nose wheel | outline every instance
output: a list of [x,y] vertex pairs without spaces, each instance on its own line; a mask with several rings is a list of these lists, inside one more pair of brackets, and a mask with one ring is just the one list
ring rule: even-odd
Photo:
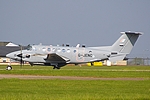
[[12,70],[12,66],[8,65],[6,68],[6,70]]
[[10,62],[6,68],[6,70],[12,70],[12,67]]

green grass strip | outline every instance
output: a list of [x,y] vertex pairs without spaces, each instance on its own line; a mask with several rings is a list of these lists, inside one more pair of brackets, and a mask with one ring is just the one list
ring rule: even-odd
[[126,81],[120,80],[116,81],[108,80],[110,81],[94,80],[91,81],[87,80],[61,80],[57,79],[51,80],[31,80],[11,79],[1,79],[0,82],[0,87],[1,85],[0,92],[0,99],[3,100],[42,100],[40,99],[45,100],[97,100],[102,99],[100,100],[109,99],[121,99],[125,100],[126,99],[135,100],[139,100],[143,99],[147,100],[150,99],[150,95],[149,97],[150,91],[150,80],[138,81]]

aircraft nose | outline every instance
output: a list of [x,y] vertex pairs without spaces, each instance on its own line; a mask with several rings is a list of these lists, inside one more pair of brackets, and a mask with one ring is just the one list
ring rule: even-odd
[[7,57],[15,60],[19,60],[23,58],[25,58],[25,53],[24,55],[22,51],[22,54],[20,51],[16,51],[14,52],[9,53],[5,56]]
[[15,55],[17,54],[12,53],[8,53],[6,56],[6,57],[11,58],[15,58]]

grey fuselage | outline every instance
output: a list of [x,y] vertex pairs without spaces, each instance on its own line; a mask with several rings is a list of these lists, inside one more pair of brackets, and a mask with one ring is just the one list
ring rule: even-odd
[[138,32],[132,32],[128,31],[130,32],[121,32],[121,35],[119,39],[111,46],[107,46],[89,47],[80,47],[79,43],[76,47],[62,46],[56,46],[48,45],[50,46],[42,45],[37,45],[29,46],[29,48],[25,50],[16,51],[8,54],[6,56],[13,59],[22,61],[26,61],[30,63],[32,65],[36,64],[35,63],[47,65],[54,66],[54,68],[59,68],[67,64],[77,64],[91,62],[101,61],[108,60],[112,62],[117,62],[115,61],[123,60],[126,56],[126,55],[130,53],[133,47],[139,36],[140,35],[142,35],[142,33]]
[[[110,51],[102,50],[104,49],[99,50],[101,49],[92,48],[88,47],[89,48],[83,47],[74,47],[58,46],[50,46],[38,45],[34,45],[32,46],[28,49],[26,50],[22,50],[23,58],[21,58],[25,61],[32,63],[61,63],[61,61],[54,61],[46,60],[48,54],[56,54],[63,58],[66,62],[66,64],[71,63],[76,63],[76,64],[80,63],[84,63],[98,61],[105,59],[107,59],[111,52]],[[11,54],[15,56],[16,55],[22,52],[20,51],[14,52],[16,54]],[[16,57],[18,56],[14,57],[11,57],[17,60],[20,60],[20,57]]]

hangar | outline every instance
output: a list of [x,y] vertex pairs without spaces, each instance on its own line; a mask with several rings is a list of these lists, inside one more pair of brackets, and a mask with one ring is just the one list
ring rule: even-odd
[[[20,46],[15,44],[11,42],[0,42],[0,64],[6,64],[11,61],[10,60],[9,58],[6,58],[6,54],[7,54],[14,51],[20,50]],[[24,50],[25,48],[26,50],[27,46],[22,46]]]

